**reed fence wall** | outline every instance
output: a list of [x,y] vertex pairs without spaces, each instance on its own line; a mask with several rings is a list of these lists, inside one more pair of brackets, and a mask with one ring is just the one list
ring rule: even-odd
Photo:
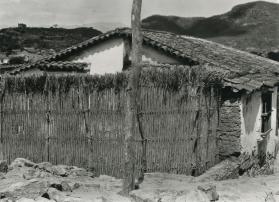
[[[119,89],[111,88],[89,90],[87,85],[80,85],[76,87],[71,85],[67,91],[55,90],[42,91],[32,89],[21,91],[11,89],[3,93],[0,101],[1,111],[0,119],[1,123],[0,128],[4,157],[10,162],[19,156],[37,162],[49,161],[54,164],[74,165],[86,168],[99,174],[104,174],[123,178],[124,170],[124,126],[126,94],[124,87]],[[192,175],[199,175],[218,162],[218,139],[217,135],[218,121],[218,96],[212,86],[205,91],[200,85],[189,85],[176,91],[159,86],[151,85],[141,85],[139,113],[144,135],[147,140],[147,162],[148,172],[165,172]],[[140,161],[142,153],[142,144],[139,132],[135,131],[137,135],[134,143],[137,157],[137,168],[140,168]]]

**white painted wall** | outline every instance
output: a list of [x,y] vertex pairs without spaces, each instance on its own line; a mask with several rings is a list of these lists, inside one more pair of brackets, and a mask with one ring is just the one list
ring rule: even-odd
[[246,95],[242,97],[241,102],[241,143],[242,151],[240,152],[246,152],[250,154],[253,152],[251,151],[257,151],[257,141],[260,137],[261,131],[261,123],[262,105],[261,92],[256,92],[251,95],[250,96]]
[[[124,40],[125,39],[111,39],[107,41],[101,42],[93,47],[88,49],[77,55],[69,57],[66,61],[79,62],[85,62],[91,64],[90,69],[90,74],[98,74],[115,73],[123,71],[124,62],[124,58],[127,53],[131,61],[131,51],[130,43],[126,42],[126,46]],[[183,64],[179,60],[175,58],[157,50],[151,47],[144,45],[143,48],[143,54],[142,58],[143,62],[153,64]]]
[[268,137],[267,146],[267,151],[268,153],[273,155],[274,157],[276,154],[276,148],[278,144],[279,140],[278,135],[277,117],[277,113],[278,91],[278,87],[276,87],[272,90],[274,90],[272,94],[272,108],[271,121],[271,125],[272,131],[270,132],[270,136]]
[[90,74],[99,74],[114,73],[121,72],[123,68],[124,56],[124,40],[122,39],[113,39],[103,42],[102,42],[76,56],[71,57],[67,60],[69,60],[73,62],[84,62],[89,63],[91,64],[90,69]]
[[142,58],[143,62],[147,62],[151,64],[182,64],[181,61],[180,61],[173,57],[169,56],[168,55],[153,48],[145,45],[143,47],[143,56]]
[[[261,118],[262,112],[262,96],[261,92],[256,92],[249,96],[243,96],[241,100],[241,140],[242,152],[246,152],[250,154],[254,151],[257,153],[258,151],[258,141],[262,139],[261,134],[262,116]],[[277,98],[278,90],[276,86],[272,94],[272,102],[271,125],[271,130],[267,136],[267,150],[266,152],[270,154],[275,155],[277,145],[279,144],[278,132],[277,119]]]

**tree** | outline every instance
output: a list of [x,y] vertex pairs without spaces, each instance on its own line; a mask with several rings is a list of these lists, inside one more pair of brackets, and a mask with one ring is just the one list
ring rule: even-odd
[[125,129],[125,140],[124,144],[125,158],[125,176],[123,185],[123,189],[122,194],[128,195],[130,191],[135,188],[135,155],[134,146],[133,146],[136,128],[137,116],[138,111],[137,108],[138,104],[137,103],[137,99],[139,95],[139,80],[141,71],[142,49],[142,44],[141,21],[141,14],[142,0],[133,0],[132,15],[131,14],[132,37],[132,51],[131,49],[132,61],[131,69],[129,72],[129,77],[127,91],[126,89],[127,95],[126,109],[125,124],[126,124]]

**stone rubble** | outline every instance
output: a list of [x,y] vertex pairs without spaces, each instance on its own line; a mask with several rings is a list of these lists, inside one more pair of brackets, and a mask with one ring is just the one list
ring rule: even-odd
[[[109,190],[113,190],[110,185],[106,185],[106,181],[116,188],[114,192],[116,198],[120,198],[118,202],[126,200],[122,200],[121,196],[116,196],[117,192],[120,191],[122,181],[108,176],[100,176],[100,178],[94,178],[94,173],[89,172],[85,169],[74,166],[58,165],[53,165],[49,162],[45,162],[36,164],[26,159],[18,158],[13,161],[9,166],[5,160],[0,162],[1,167],[0,178],[1,181],[0,186],[0,202],[97,202],[97,201],[101,202],[106,201],[110,202],[109,197],[115,197],[108,194],[107,198],[103,198],[99,192]],[[130,200],[126,201],[130,202]]]
[[84,169],[73,166],[59,165],[53,165],[48,162],[38,163],[34,163],[28,160],[20,158],[15,160],[8,166],[6,161],[1,161],[0,184],[0,202],[147,202],[188,202],[209,202],[213,201],[228,202],[242,201],[249,202],[262,202],[260,201],[274,202],[279,201],[279,174],[256,178],[252,178],[247,175],[239,176],[239,172],[241,169],[246,171],[253,167],[253,159],[249,159],[245,157],[243,164],[234,159],[229,159],[222,162],[209,170],[204,174],[198,177],[161,173],[155,173],[145,174],[145,179],[138,189],[131,192],[129,197],[124,197],[118,194],[121,190],[122,186],[122,180],[110,176],[102,175],[94,178],[94,174]]

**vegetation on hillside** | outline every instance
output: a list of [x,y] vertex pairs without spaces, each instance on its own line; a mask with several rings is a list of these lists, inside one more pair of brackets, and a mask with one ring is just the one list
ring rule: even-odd
[[0,30],[0,52],[8,53],[16,49],[31,48],[40,49],[52,49],[56,51],[66,48],[72,45],[76,44],[93,37],[97,35],[101,34],[101,32],[92,28],[78,28],[74,29],[54,28],[35,28],[32,27],[28,28],[7,28]]
[[158,16],[158,15],[149,17],[143,20],[143,28],[172,32],[177,34],[188,35],[204,38],[236,48],[251,52],[263,52],[265,53],[279,49],[279,40],[278,36],[279,30],[279,20],[278,16],[279,10],[279,4],[261,1],[253,2],[236,6],[230,11],[224,14],[214,16],[207,18],[187,18],[172,16]]

